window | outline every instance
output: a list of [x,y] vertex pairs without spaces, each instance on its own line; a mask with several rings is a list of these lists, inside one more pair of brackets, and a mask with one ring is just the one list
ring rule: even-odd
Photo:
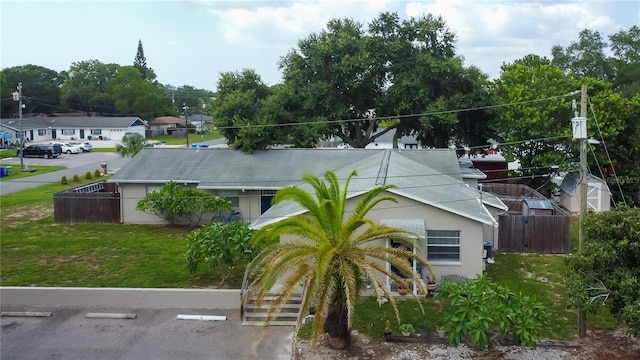
[[239,192],[236,190],[221,190],[217,191],[217,196],[225,198],[230,201],[231,201],[231,207],[236,208],[240,207],[239,206]]
[[38,136],[45,136],[47,134],[47,130],[45,129],[38,129]]
[[95,136],[102,135],[102,133],[101,129],[91,129],[91,135],[97,135]]
[[153,191],[159,191],[161,190],[163,186],[159,185],[149,185],[147,186],[146,187],[146,194],[147,194]]
[[75,133],[75,129],[62,129],[62,134],[65,135],[74,135]]
[[442,230],[427,230],[427,259],[430,261],[460,261],[460,231]]

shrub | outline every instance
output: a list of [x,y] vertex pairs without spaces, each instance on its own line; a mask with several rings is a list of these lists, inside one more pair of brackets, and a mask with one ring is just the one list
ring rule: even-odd
[[78,174],[74,174],[73,177],[73,181],[76,182],[80,182],[80,179]]
[[99,178],[101,175],[101,173],[99,169],[96,169],[94,172],[94,177]]
[[90,171],[87,171],[85,174],[85,179],[88,180],[92,179],[92,175]]
[[67,177],[66,176],[62,176],[61,181],[61,185],[67,185],[68,183]]
[[185,225],[189,226],[199,224],[205,214],[210,214],[213,221],[213,215],[220,209],[229,209],[231,204],[230,201],[224,198],[215,196],[186,186],[181,186],[171,180],[159,190],[152,191],[146,194],[144,198],[137,203],[136,209],[151,214],[157,215],[172,225]]
[[534,346],[539,334],[548,318],[545,308],[536,300],[520,293],[515,293],[506,287],[493,283],[485,274],[461,283],[451,282],[443,282],[436,294],[436,298],[443,298],[447,303],[444,311],[445,317],[444,330],[449,331],[449,342],[456,346],[469,338],[474,345],[480,348],[490,348],[492,334],[497,333],[504,337],[511,336],[515,343],[527,346]]
[[[245,260],[250,261],[266,246],[266,242],[261,242],[254,246],[250,244],[251,232],[247,225],[239,222],[232,222],[225,224],[213,223],[200,229],[189,235],[186,255],[187,261],[186,267],[189,272],[195,274],[201,264],[208,270],[214,270],[224,266],[228,268],[232,267],[241,260]],[[230,271],[225,271],[224,274],[230,274]],[[224,277],[221,282],[224,283],[225,279]]]

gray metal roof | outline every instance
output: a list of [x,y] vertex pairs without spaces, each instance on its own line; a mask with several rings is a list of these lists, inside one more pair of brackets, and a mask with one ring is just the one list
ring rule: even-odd
[[[563,180],[560,185],[560,190],[572,196],[573,196],[578,186],[580,181],[580,177],[579,173],[576,172],[565,175]],[[604,180],[591,174],[587,174],[587,181],[592,180],[597,180],[600,182],[606,183]]]
[[22,129],[38,129],[51,127],[62,128],[99,128],[103,129],[110,128],[125,128],[138,125],[147,125],[144,121],[138,117],[23,117],[21,121],[17,118],[10,118],[0,119],[0,124],[18,131],[21,123]]
[[[355,169],[359,175],[351,179],[348,197],[354,197],[378,185],[392,184],[396,186],[390,192],[484,223],[493,224],[494,220],[482,205],[480,192],[466,186],[461,180],[455,151],[445,149],[431,150],[307,149],[275,149],[247,154],[230,149],[145,148],[112,176],[109,182],[128,183],[162,184],[171,181],[196,184],[199,189],[279,189],[289,185],[309,186],[302,183],[302,176],[307,173],[322,177],[326,171],[332,171],[343,181]],[[279,219],[304,212],[296,203],[287,202],[273,206],[251,226],[261,226]],[[491,196],[484,193],[483,198]]]

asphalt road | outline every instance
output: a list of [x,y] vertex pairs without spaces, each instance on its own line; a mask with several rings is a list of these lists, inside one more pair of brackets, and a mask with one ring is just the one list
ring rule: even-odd
[[[133,309],[111,308],[31,308],[30,311],[52,312],[50,317],[0,317],[0,356],[3,360],[82,359],[121,360],[125,359],[184,360],[289,360],[291,356],[291,347],[293,327],[278,326],[266,327],[241,326],[239,310],[191,309]],[[227,316],[226,321],[177,320],[177,315],[206,315]],[[86,318],[87,313],[136,314],[135,319],[120,319]],[[25,310],[3,306],[2,313]]]

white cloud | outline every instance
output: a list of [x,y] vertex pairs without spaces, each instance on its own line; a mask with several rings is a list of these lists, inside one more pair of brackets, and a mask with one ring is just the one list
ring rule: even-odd
[[364,2],[360,0],[346,0],[339,2],[332,0],[320,0],[279,4],[270,2],[260,3],[259,7],[252,9],[241,8],[225,9],[212,8],[207,10],[217,18],[224,33],[225,40],[232,42],[246,41],[271,35],[275,36],[274,31],[289,36],[294,35],[298,38],[302,38],[311,33],[317,32],[325,27],[328,21],[335,18],[351,17],[365,24],[387,8],[389,1],[372,1]]

